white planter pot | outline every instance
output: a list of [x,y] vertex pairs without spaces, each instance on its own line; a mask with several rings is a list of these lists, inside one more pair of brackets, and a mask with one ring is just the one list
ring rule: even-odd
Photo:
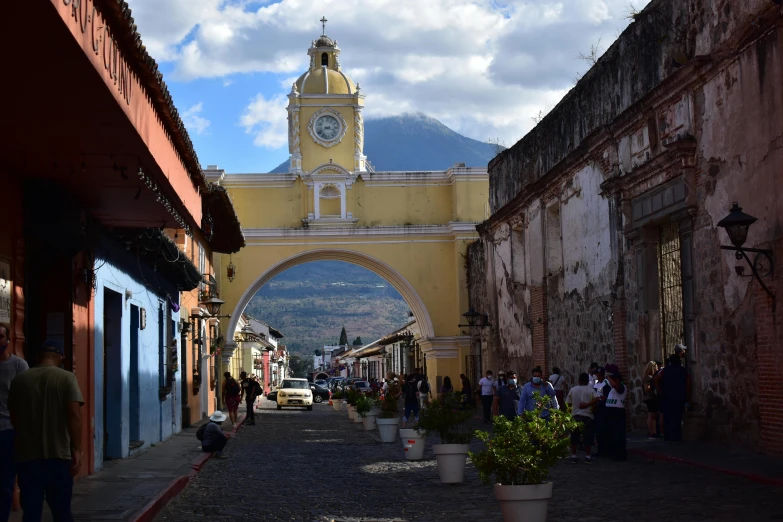
[[362,418],[354,408],[354,415],[353,422],[356,423],[360,423],[362,422]]
[[381,441],[385,443],[394,442],[396,439],[400,419],[395,417],[396,418],[377,418],[376,421],[380,435]]
[[529,485],[507,485],[495,484],[494,489],[496,499],[500,502],[504,522],[545,522],[547,518],[548,502],[552,495],[553,482],[546,482],[541,484]]
[[432,446],[436,457],[440,479],[442,483],[460,483],[464,481],[464,472],[469,448],[469,444],[437,444]]
[[364,430],[369,431],[374,430],[376,425],[376,416],[374,415],[369,414],[363,418],[362,419]]
[[333,402],[333,406],[334,410],[339,412],[343,410],[343,402],[340,400],[334,400]]
[[405,454],[406,459],[415,461],[423,458],[425,450],[426,434],[414,429],[400,429],[399,432]]
[[350,405],[347,405],[348,412],[348,416],[351,421],[353,421],[356,415],[356,411],[354,407]]

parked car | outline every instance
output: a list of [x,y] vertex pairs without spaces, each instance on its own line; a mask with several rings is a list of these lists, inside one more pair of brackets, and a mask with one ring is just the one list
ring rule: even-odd
[[313,392],[311,389],[312,384],[303,378],[290,378],[284,380],[278,388],[276,400],[278,411],[284,407],[305,407],[309,410],[312,410],[313,398]]
[[311,390],[313,394],[313,403],[321,403],[330,400],[333,393],[325,387],[317,384],[311,384]]
[[365,395],[372,395],[373,392],[371,384],[367,381],[358,380],[352,383],[351,388]]
[[277,390],[271,390],[266,396],[267,400],[274,401],[276,402],[277,400]]
[[327,384],[327,380],[323,379],[318,379],[314,381],[314,384],[325,387]]

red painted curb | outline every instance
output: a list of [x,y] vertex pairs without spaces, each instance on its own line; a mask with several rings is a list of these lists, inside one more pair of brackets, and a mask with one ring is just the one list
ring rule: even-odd
[[190,476],[185,475],[177,478],[165,488],[133,517],[130,522],[151,522],[155,517],[170,500],[176,496],[186,487],[190,480]]
[[688,465],[746,479],[761,484],[783,487],[783,479],[780,479],[753,473],[734,470],[691,460],[645,450],[635,449],[627,449],[628,453],[635,454],[649,459],[675,463]]
[[[190,481],[203,467],[206,462],[212,457],[212,453],[206,453],[197,457],[191,461],[191,466],[192,470],[190,474],[179,477],[172,482],[157,495],[131,518],[129,522],[151,522],[160,512],[167,503],[183,491]],[[230,437],[240,429],[245,416],[237,417],[237,423],[233,430],[226,435]]]

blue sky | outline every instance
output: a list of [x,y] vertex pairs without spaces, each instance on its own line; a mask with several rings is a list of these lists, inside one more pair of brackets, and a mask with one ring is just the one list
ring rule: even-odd
[[287,159],[285,96],[294,80],[306,69],[309,43],[321,34],[320,16],[328,18],[326,33],[340,44],[342,70],[360,84],[366,96],[366,118],[418,111],[438,119],[461,134],[483,141],[496,138],[511,146],[535,125],[535,117],[550,110],[590,66],[578,57],[596,44],[602,53],[629,23],[630,10],[643,8],[649,0],[291,0],[128,0],[146,47],[158,63],[194,143],[202,165],[216,164],[230,172],[267,172]]

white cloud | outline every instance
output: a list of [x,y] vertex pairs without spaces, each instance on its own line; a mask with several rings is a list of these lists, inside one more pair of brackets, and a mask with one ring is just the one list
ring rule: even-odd
[[[553,106],[589,66],[577,57],[600,40],[603,51],[628,23],[629,0],[366,0],[315,2],[308,0],[283,0],[273,3],[256,0],[129,0],[144,40],[155,57],[174,63],[173,79],[222,78],[236,73],[268,72],[280,75],[281,94],[289,92],[291,81],[308,67],[307,47],[322,32],[319,20],[324,13],[330,19],[325,32],[340,42],[342,69],[361,85],[366,95],[367,117],[416,112],[437,118],[461,133],[483,141],[494,136],[513,144],[534,125],[532,118],[547,106]],[[286,115],[279,97],[268,99],[255,98],[242,117],[242,124],[259,146],[285,145]],[[638,10],[650,0],[632,0]],[[279,114],[266,113],[279,109]]]
[[253,99],[240,118],[240,125],[245,128],[246,133],[254,135],[254,145],[271,149],[277,149],[287,143],[287,98],[281,94],[267,100],[263,95],[259,94]]
[[199,135],[203,135],[212,122],[200,115],[203,109],[203,103],[199,102],[184,111],[181,116],[184,123],[187,129]]

